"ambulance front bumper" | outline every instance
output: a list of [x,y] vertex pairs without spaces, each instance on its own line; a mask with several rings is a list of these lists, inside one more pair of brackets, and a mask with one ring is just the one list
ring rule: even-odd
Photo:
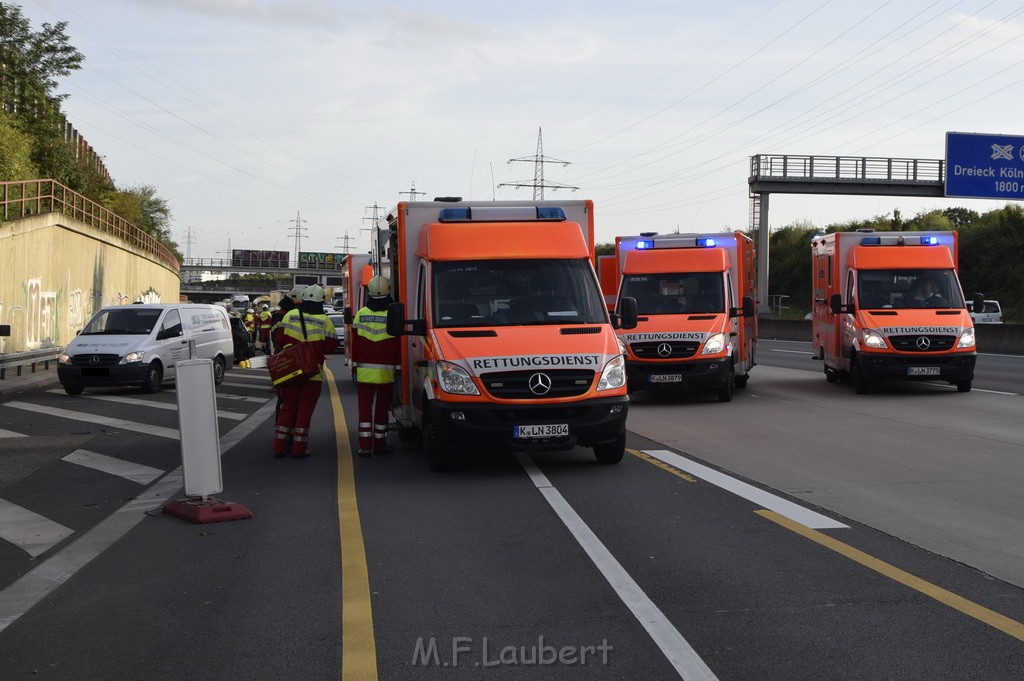
[[977,353],[967,353],[940,355],[915,355],[860,352],[857,356],[859,367],[864,373],[865,378],[870,381],[905,380],[937,380],[953,382],[973,379]]
[[626,366],[628,384],[632,390],[687,387],[696,388],[716,388],[724,385],[727,380],[731,363],[729,356],[713,359],[680,362],[649,362],[627,361]]
[[[516,405],[477,403],[447,403],[435,400],[430,403],[432,421],[450,448],[472,450],[477,448],[498,446],[505,450],[514,451],[545,449],[570,449],[576,446],[589,446],[612,441],[625,432],[629,398],[624,395],[569,403]],[[515,433],[530,430],[527,426],[556,426],[567,425],[567,434],[546,437],[534,434],[527,437],[517,437]]]

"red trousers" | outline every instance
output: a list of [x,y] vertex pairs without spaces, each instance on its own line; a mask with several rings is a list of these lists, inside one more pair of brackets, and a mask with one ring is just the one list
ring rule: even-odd
[[288,439],[291,438],[291,452],[292,456],[305,454],[307,450],[311,418],[321,393],[323,381],[306,380],[284,386],[279,389],[281,401],[276,423],[273,445],[273,453],[278,454],[286,453]]
[[374,440],[378,449],[386,444],[389,416],[389,405],[393,387],[392,383],[377,384],[373,383],[357,382],[358,412],[358,428],[359,450],[364,451],[370,451],[374,449]]

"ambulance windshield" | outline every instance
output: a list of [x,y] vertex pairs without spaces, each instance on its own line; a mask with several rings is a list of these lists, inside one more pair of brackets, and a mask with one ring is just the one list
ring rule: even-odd
[[720,313],[725,311],[723,285],[723,274],[719,272],[697,272],[693,273],[671,273],[624,275],[619,296],[636,298],[638,314],[646,316],[664,314]]
[[594,324],[608,322],[606,309],[589,261],[584,259],[514,259],[447,262],[434,263],[432,284],[433,322],[435,327],[497,326],[543,324]]
[[911,269],[907,270],[864,270],[859,273],[858,286],[858,307],[865,309],[948,308],[965,308],[959,284],[953,270]]

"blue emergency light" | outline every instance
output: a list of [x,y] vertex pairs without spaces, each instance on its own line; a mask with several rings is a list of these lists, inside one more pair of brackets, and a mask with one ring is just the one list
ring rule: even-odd
[[696,245],[699,247],[714,248],[717,244],[716,239],[708,237],[706,238],[696,238]]
[[921,245],[939,245],[939,237],[935,236],[922,236],[921,239]]
[[636,246],[636,250],[645,250],[654,248],[654,240],[652,239],[646,240],[642,239],[637,241]]
[[862,237],[860,244],[863,245],[881,245],[881,237]]

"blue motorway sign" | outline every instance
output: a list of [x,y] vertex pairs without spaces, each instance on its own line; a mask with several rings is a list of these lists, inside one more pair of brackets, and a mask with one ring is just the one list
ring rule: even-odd
[[1024,199],[1024,136],[1013,136],[989,134],[948,132],[946,136],[946,160],[945,195],[949,197],[962,197],[1018,200]]

